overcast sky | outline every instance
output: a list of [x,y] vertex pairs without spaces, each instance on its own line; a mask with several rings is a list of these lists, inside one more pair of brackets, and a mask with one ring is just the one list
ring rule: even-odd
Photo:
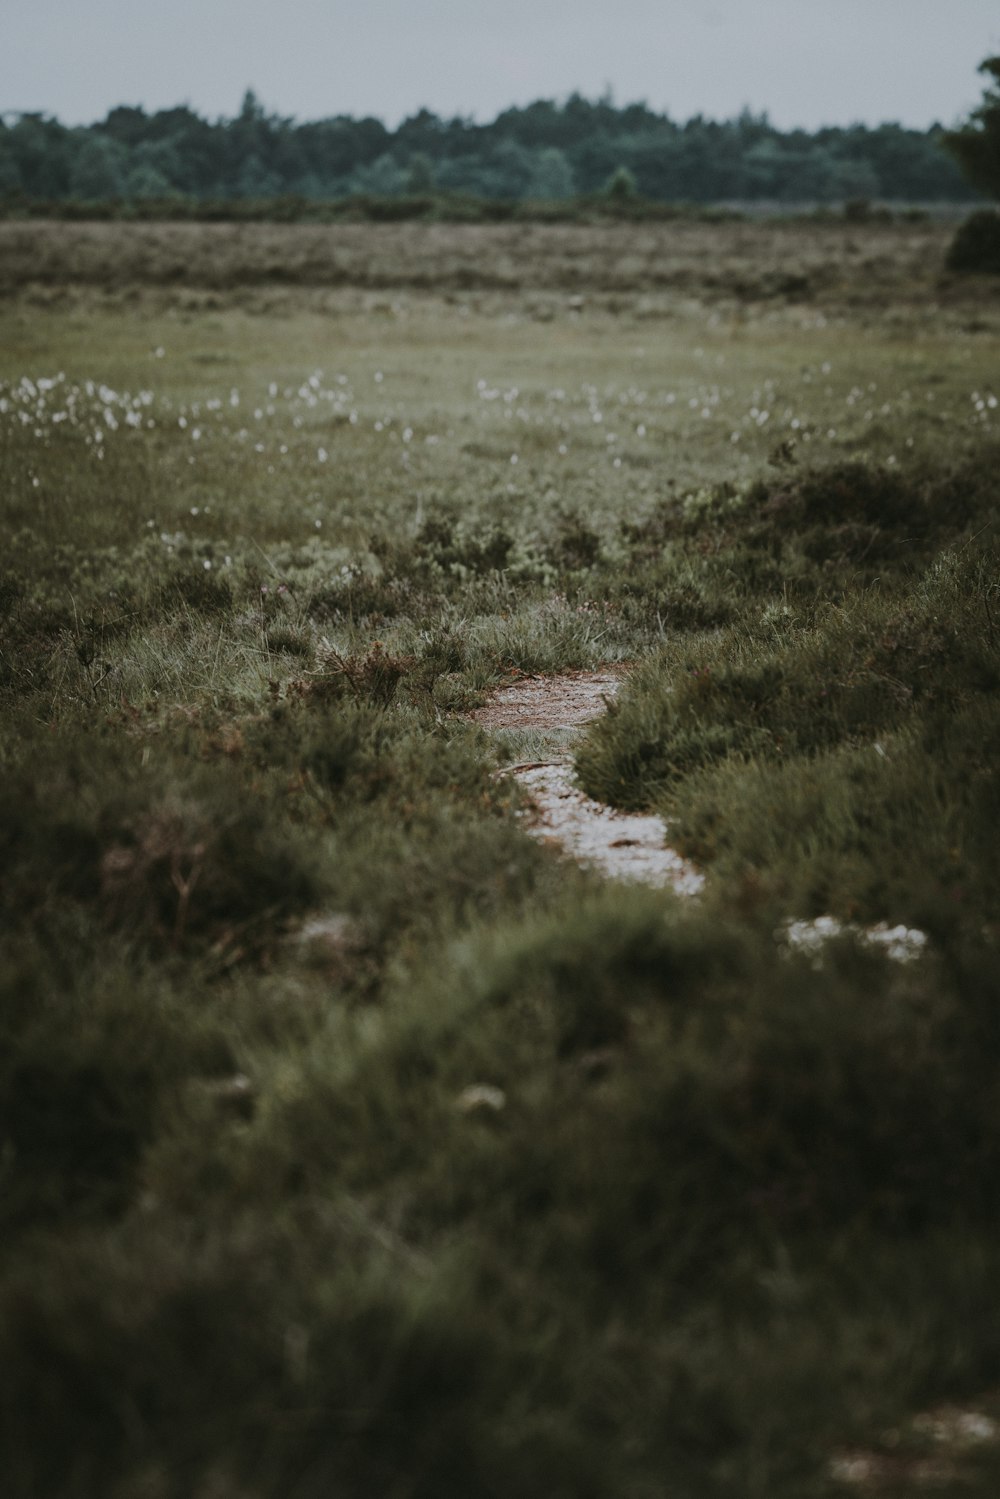
[[610,89],[617,104],[641,100],[681,121],[698,112],[717,119],[765,109],[779,127],[897,120],[912,126],[954,122],[982,97],[977,65],[986,54],[1000,52],[1000,0],[366,0],[105,0],[0,0],[0,111],[42,110],[68,123],[92,123],[117,104],[142,104],[148,111],[184,102],[207,116],[233,116],[248,85],[270,111],[304,120],[340,114],[373,114],[392,125],[424,105],[440,115],[490,120],[501,108],[542,98],[562,99],[574,89],[593,99]]

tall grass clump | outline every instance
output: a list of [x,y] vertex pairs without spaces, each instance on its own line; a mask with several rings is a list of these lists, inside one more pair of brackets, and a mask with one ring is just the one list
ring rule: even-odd
[[[723,524],[760,545],[761,514],[775,521],[773,545],[784,561],[783,528],[812,550],[847,526],[863,524],[880,538],[880,575],[852,577],[833,566],[783,592],[780,600],[745,602],[733,621],[714,633],[677,637],[640,667],[608,714],[590,729],[576,756],[582,783],[593,794],[623,807],[660,807],[670,815],[683,851],[736,882],[749,880],[799,914],[819,914],[832,906],[843,916],[906,919],[937,928],[988,919],[990,890],[998,872],[991,842],[981,832],[996,820],[995,787],[988,748],[996,738],[1000,655],[995,507],[988,483],[965,489],[953,475],[919,488],[900,475],[887,484],[865,471],[848,470],[754,491]],[[913,534],[906,553],[885,551],[886,539],[902,527]]]

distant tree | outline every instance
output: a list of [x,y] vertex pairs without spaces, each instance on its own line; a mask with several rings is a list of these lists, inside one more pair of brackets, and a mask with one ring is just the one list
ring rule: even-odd
[[352,175],[353,191],[378,196],[396,196],[403,193],[407,186],[407,175],[391,153],[384,153],[369,166],[361,168]]
[[112,137],[124,146],[131,148],[139,146],[147,137],[150,121],[141,107],[118,106],[110,111],[100,128],[103,133]]
[[0,151],[0,197],[18,194],[21,190],[21,179],[16,163],[10,156]]
[[252,88],[247,88],[244,93],[239,116],[234,123],[245,126],[258,125],[266,121],[267,116],[264,107]]
[[434,192],[435,184],[433,163],[426,153],[418,150],[410,159],[406,175],[406,193],[415,196],[425,196]]
[[322,184],[325,193],[349,192],[352,175],[360,168],[371,164],[387,151],[392,139],[382,122],[369,117],[357,121],[344,115],[328,119],[300,126],[296,133],[303,162],[304,173],[312,175],[317,182]]
[[980,65],[979,69],[989,80],[981,103],[972,113],[969,120],[961,128],[943,135],[943,144],[953,154],[970,182],[989,196],[1000,199],[1000,56],[987,57]]
[[[765,116],[747,111],[722,123],[697,116],[681,124],[639,102],[618,108],[609,94],[594,103],[575,92],[563,102],[547,99],[505,110],[488,124],[460,118],[445,121],[423,108],[392,131],[377,119],[340,116],[302,124],[270,114],[249,89],[233,119],[207,120],[185,105],[148,114],[139,106],[118,106],[101,122],[79,131],[37,114],[0,119],[0,193],[42,199],[160,196],[166,191],[203,199],[297,193],[313,199],[338,198],[352,191],[424,194],[436,187],[495,199],[558,198],[606,192],[619,166],[633,176],[638,193],[653,200],[704,202],[765,197],[788,202],[890,198],[914,201],[963,201],[969,194],[955,158],[968,159],[970,175],[989,191],[999,191],[1000,59],[983,64],[992,83],[983,104],[965,127],[953,133],[955,157],[940,150],[941,130],[915,131],[892,125],[781,132]],[[621,178],[615,192],[628,196],[628,178]]]
[[176,191],[168,178],[154,166],[148,163],[141,162],[129,170],[124,180],[124,195],[131,199],[163,199],[174,196]]
[[396,131],[396,143],[411,152],[429,154],[434,153],[444,129],[442,121],[431,111],[423,107],[414,115],[402,121]]
[[853,160],[837,155],[832,162],[833,171],[832,178],[835,198],[845,201],[871,200],[879,195],[880,184],[876,171],[869,161]]
[[710,123],[697,115],[684,124],[678,146],[676,164],[676,196],[682,200],[697,202],[709,201],[721,195],[717,189],[717,172],[719,160],[709,129]]
[[[981,103],[964,126],[943,136],[943,143],[956,159],[970,182],[986,194],[1000,200],[1000,55],[985,58],[979,69],[989,80]],[[973,214],[957,230],[949,249],[946,262],[948,269],[959,272],[1000,274],[1000,211],[986,209]]]
[[177,191],[198,196],[233,190],[231,181],[236,169],[230,167],[229,127],[222,123],[211,124],[184,106],[160,111],[148,118],[141,141],[135,148],[140,160],[168,177]]
[[575,91],[569,97],[564,105],[563,114],[572,133],[572,139],[580,139],[592,134],[601,129],[602,125],[606,125],[606,110],[603,119],[600,106],[591,103]]
[[749,107],[745,106],[735,121],[734,125],[740,139],[746,147],[750,147],[759,142],[773,137],[774,133],[766,110],[756,116]]
[[675,199],[679,196],[677,184],[678,177],[677,168],[679,131],[670,122],[660,121],[655,128],[636,132],[607,142],[607,153],[611,158],[610,168],[601,173],[599,183],[606,182],[608,177],[617,165],[625,164],[635,176],[639,191],[644,196],[665,201]]
[[605,192],[608,197],[619,202],[634,198],[637,193],[637,184],[635,176],[627,166],[619,165],[605,184]]
[[31,197],[56,199],[70,192],[70,173],[76,147],[74,134],[56,121],[39,114],[23,114],[8,131],[7,140],[8,154],[16,165],[22,189]]
[[491,170],[494,188],[490,195],[495,197],[517,199],[525,195],[531,180],[534,164],[534,155],[512,138],[505,138],[491,152],[487,164]]
[[529,197],[548,201],[561,200],[572,197],[574,192],[574,181],[572,168],[564,152],[557,147],[547,147],[537,153],[527,191]]
[[757,137],[743,154],[744,181],[742,195],[749,198],[778,199],[783,198],[788,176],[788,166],[786,154],[782,149],[780,141],[772,137]]
[[566,152],[573,170],[577,190],[584,193],[594,193],[602,191],[608,180],[622,160],[620,144],[602,130],[578,141]]
[[81,131],[81,141],[71,170],[70,191],[76,197],[87,200],[100,200],[119,197],[124,189],[127,158],[125,150],[110,137]]
[[[182,140],[166,138],[156,141],[144,141],[130,153],[130,176],[139,173],[143,174],[143,180],[150,182],[155,178],[163,182],[167,191],[193,188],[189,173],[189,165]],[[127,186],[127,192],[133,190]]]
[[523,108],[505,111],[498,119],[498,125],[502,122],[501,131],[530,149],[559,148],[567,143],[569,136],[563,111],[552,100],[539,100]]
[[241,164],[236,183],[237,195],[244,198],[261,199],[277,196],[282,188],[282,183],[277,174],[269,170],[265,164],[255,152],[251,152]]
[[471,153],[457,158],[450,158],[441,162],[435,173],[436,184],[439,189],[448,192],[464,193],[484,198],[503,197],[503,189],[497,173],[485,163],[478,154]]
[[654,131],[662,124],[662,120],[655,113],[650,110],[645,102],[637,102],[624,107],[618,112],[618,120],[623,131],[631,135],[643,134],[652,130]]
[[21,191],[23,186],[20,171],[11,140],[11,131],[0,118],[0,196],[12,195]]

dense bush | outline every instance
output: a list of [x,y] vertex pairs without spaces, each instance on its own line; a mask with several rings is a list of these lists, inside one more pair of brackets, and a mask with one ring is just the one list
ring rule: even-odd
[[1000,212],[993,210],[982,210],[970,216],[956,232],[948,252],[946,263],[948,270],[965,273],[1000,274]]

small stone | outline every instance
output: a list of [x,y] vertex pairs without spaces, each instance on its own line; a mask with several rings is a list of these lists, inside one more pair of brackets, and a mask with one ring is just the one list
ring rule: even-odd
[[997,1440],[998,1434],[997,1424],[993,1419],[977,1412],[959,1412],[956,1422],[956,1426],[959,1436],[971,1442],[991,1442]]
[[318,962],[339,962],[351,954],[358,952],[364,945],[363,935],[357,921],[348,914],[334,912],[308,919],[291,938],[300,949]]
[[486,1084],[475,1084],[467,1087],[460,1093],[456,1101],[457,1106],[462,1113],[501,1112],[506,1105],[506,1095],[500,1088]]

